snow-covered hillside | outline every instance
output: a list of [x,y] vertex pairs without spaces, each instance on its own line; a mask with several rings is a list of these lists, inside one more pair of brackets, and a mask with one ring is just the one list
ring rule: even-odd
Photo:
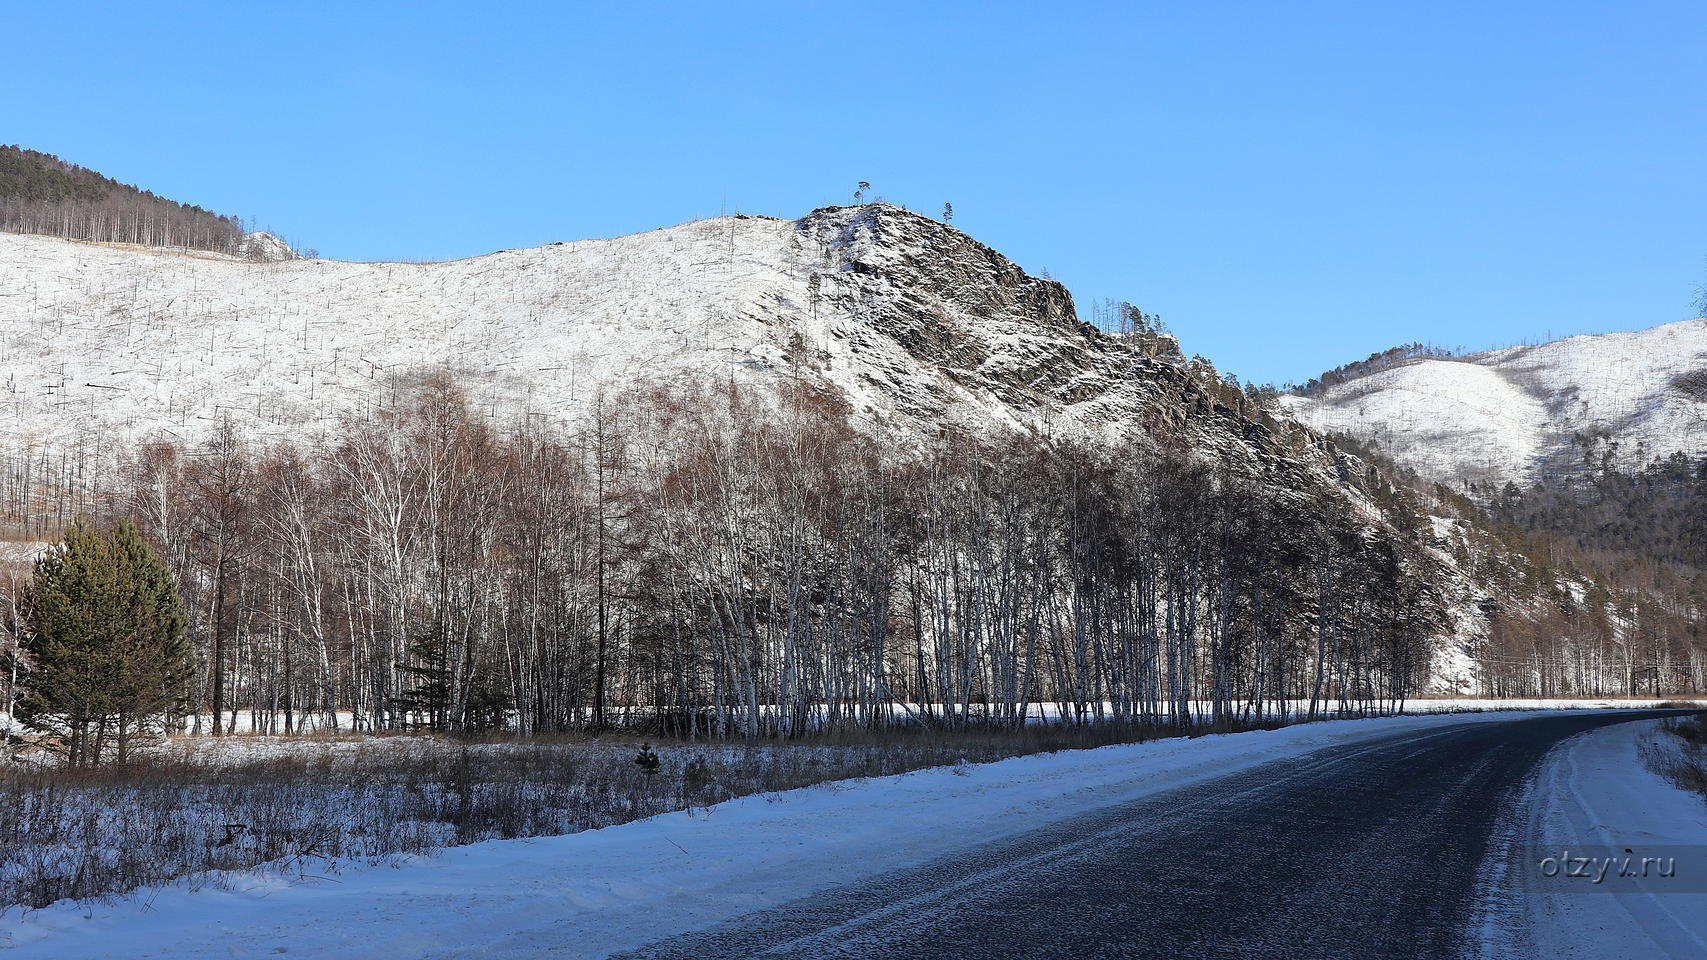
[[690,376],[740,380],[803,377],[846,394],[858,418],[919,426],[964,417],[1103,423],[1133,414],[1139,401],[1130,352],[1078,324],[1068,294],[949,227],[884,204],[823,210],[800,221],[728,216],[616,239],[562,243],[445,263],[356,263],[294,259],[252,262],[212,255],[0,233],[0,438],[10,445],[127,443],[158,432],[193,442],[225,415],[261,436],[296,432],[375,399],[391,377],[431,367],[462,373],[478,401],[503,413],[569,417],[599,392]]
[[[502,420],[535,417],[574,423],[600,395],[680,381],[769,385],[796,382],[845,399],[855,424],[908,441],[951,428],[1009,424],[1050,433],[1117,434],[1200,453],[1295,496],[1312,497],[1334,488],[1363,520],[1381,525],[1380,475],[1299,427],[1264,413],[1210,370],[1190,370],[1171,343],[1147,345],[1104,333],[1079,320],[1069,293],[945,224],[881,203],[822,209],[796,221],[736,215],[614,239],[578,241],[436,264],[350,263],[303,258],[257,262],[209,254],[0,233],[0,454],[15,464],[39,450],[75,459],[78,481],[93,487],[141,441],[159,435],[194,445],[226,417],[255,439],[303,437],[388,400],[408,380],[446,369],[459,373],[472,402]],[[1453,597],[1478,593],[1448,570]],[[1476,631],[1461,625],[1451,631],[1459,642]]]
[[1398,461],[1436,478],[1451,481],[1526,481],[1541,471],[1567,471],[1582,465],[1581,436],[1616,441],[1618,461],[1628,467],[1653,457],[1707,452],[1707,320],[1693,320],[1634,332],[1572,337],[1535,346],[1516,347],[1463,357],[1411,359],[1331,387],[1315,398],[1288,396],[1281,400],[1293,415],[1321,431],[1345,433],[1369,441]]

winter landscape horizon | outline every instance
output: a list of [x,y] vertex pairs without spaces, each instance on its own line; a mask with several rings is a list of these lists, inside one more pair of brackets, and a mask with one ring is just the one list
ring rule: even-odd
[[[1707,284],[1702,268],[1700,9],[1648,0],[1626,8],[1440,5],[884,5],[849,11],[754,2],[648,10],[576,4],[307,6],[269,12],[181,5],[16,17],[15,87],[0,142],[0,958],[138,958],[1486,958],[1707,956]],[[182,53],[139,71],[133,51],[152,42]]]

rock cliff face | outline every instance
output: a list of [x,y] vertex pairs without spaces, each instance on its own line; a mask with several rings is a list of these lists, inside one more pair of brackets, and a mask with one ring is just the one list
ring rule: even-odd
[[927,430],[946,420],[1010,422],[1045,431],[1136,436],[1213,453],[1271,477],[1365,485],[1370,472],[1306,431],[1266,414],[1236,394],[1210,383],[1214,373],[1187,369],[1174,343],[1148,344],[1102,332],[1079,319],[1070,294],[1058,282],[1030,276],[1007,258],[947,225],[885,205],[822,209],[793,224],[811,260],[807,311],[786,321],[809,329],[819,347],[807,365],[854,399],[858,410]]
[[237,244],[235,253],[237,257],[244,260],[270,262],[297,259],[299,255],[284,241],[275,235],[264,232],[252,232],[242,236]]

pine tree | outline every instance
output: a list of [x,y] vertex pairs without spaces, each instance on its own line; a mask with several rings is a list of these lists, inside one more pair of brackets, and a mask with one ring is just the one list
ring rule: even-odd
[[651,747],[649,743],[643,743],[633,762],[642,770],[649,780],[659,770],[661,763],[661,758]]
[[417,635],[408,644],[408,660],[399,665],[399,671],[412,681],[398,699],[397,708],[402,714],[415,716],[415,724],[435,730],[447,729],[452,696],[452,673],[443,636],[438,630]]
[[128,521],[121,521],[106,534],[79,520],[65,533],[64,538],[37,561],[20,614],[21,645],[28,667],[21,680],[26,692],[18,703],[18,719],[29,728],[52,739],[74,765],[95,765],[110,757],[124,763],[137,738],[160,730],[163,722],[182,716],[188,703],[193,664],[183,608],[169,570]]

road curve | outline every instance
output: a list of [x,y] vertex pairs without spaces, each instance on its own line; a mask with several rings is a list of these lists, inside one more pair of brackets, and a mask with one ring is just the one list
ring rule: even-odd
[[1478,882],[1494,822],[1548,750],[1567,737],[1607,724],[1664,716],[1672,712],[1622,710],[1543,717],[1404,733],[1320,751],[1094,813],[908,870],[877,876],[615,956],[629,960],[768,958],[1283,958],[1287,960],[1455,958],[1473,954]]

